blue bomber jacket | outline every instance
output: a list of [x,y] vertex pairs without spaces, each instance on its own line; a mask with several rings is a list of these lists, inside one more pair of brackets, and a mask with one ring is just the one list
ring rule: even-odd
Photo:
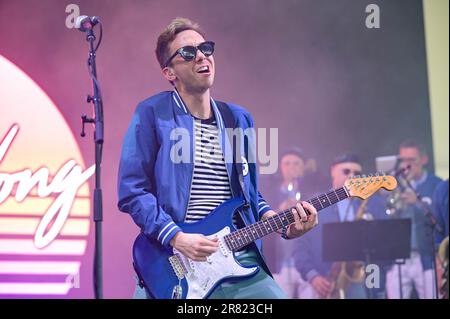
[[[194,152],[193,148],[194,138],[194,120],[177,92],[166,91],[153,96],[139,103],[124,138],[118,174],[118,207],[120,211],[130,214],[134,221],[145,235],[158,241],[163,245],[169,248],[169,241],[181,230],[176,224],[184,221],[190,194],[194,165]],[[217,102],[211,99],[211,105],[219,130],[219,136],[225,160],[232,193],[234,197],[241,196],[247,205],[239,212],[245,224],[252,224],[259,220],[264,213],[271,209],[258,191],[258,183],[254,135],[241,135],[233,145],[230,141],[229,128],[253,129],[254,123],[250,113],[242,107],[228,103]],[[261,240],[257,240],[256,245],[261,254]]]

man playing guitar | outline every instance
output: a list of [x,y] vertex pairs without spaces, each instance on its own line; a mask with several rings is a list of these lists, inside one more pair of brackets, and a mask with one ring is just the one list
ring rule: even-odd
[[[276,215],[258,191],[256,164],[252,157],[255,151],[251,146],[243,147],[236,153],[234,145],[228,150],[230,142],[225,128],[254,129],[253,120],[249,112],[239,106],[214,100],[209,95],[215,76],[214,41],[205,41],[204,34],[197,25],[187,19],[177,18],[160,34],[157,42],[156,55],[164,76],[173,86],[175,90],[160,93],[145,100],[138,105],[124,139],[118,177],[119,210],[130,214],[144,236],[166,249],[173,249],[192,262],[208,262],[208,258],[221,247],[217,238],[210,238],[200,233],[186,233],[179,227],[179,223],[192,223],[201,221],[214,209],[230,198],[242,197],[244,202],[232,222],[239,228],[269,218]],[[213,291],[208,293],[209,298],[285,298],[284,294],[271,277],[262,257],[261,240],[257,239],[254,244],[243,247],[235,253],[241,265],[258,265],[260,269],[255,275],[240,281],[225,282],[214,287]],[[285,238],[299,237],[314,227],[318,223],[316,207],[306,202],[301,202],[292,208],[294,222],[279,230]],[[188,144],[187,149],[182,147],[180,156],[178,146]],[[243,144],[244,137],[235,144]]]

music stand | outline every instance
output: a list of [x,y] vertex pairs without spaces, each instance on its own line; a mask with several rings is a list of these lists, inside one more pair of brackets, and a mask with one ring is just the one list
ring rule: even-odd
[[[323,239],[322,243],[323,247],[323,261],[328,262],[363,261],[368,265],[373,261],[381,262],[386,261],[394,261],[398,259],[405,259],[410,257],[411,243],[411,219],[391,219],[389,220],[381,220],[367,221],[363,220],[351,222],[346,222],[328,223],[323,225]],[[368,288],[370,300],[372,297],[372,290]],[[400,293],[402,286],[400,281]]]

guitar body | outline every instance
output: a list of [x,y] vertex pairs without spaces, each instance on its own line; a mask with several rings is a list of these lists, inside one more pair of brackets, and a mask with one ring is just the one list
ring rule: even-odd
[[170,299],[174,298],[191,299],[207,298],[217,286],[228,279],[247,278],[255,274],[259,270],[259,266],[249,267],[242,266],[235,258],[235,256],[222,237],[237,229],[233,226],[232,218],[237,209],[243,206],[243,199],[237,198],[225,201],[201,221],[194,223],[186,223],[176,224],[186,233],[200,233],[209,238],[219,237],[219,249],[204,262],[196,262],[189,259],[175,249],[163,247],[159,242],[146,236],[142,232],[136,239],[133,246],[133,257],[135,269],[149,294],[153,297],[159,299]]

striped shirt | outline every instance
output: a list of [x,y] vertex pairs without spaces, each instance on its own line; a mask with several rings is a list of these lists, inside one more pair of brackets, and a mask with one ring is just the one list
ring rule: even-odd
[[201,220],[224,201],[232,197],[231,189],[223,154],[219,139],[219,134],[216,121],[214,117],[210,119],[204,120],[195,119],[194,124],[194,168],[188,207],[185,219],[185,222],[196,222]]

